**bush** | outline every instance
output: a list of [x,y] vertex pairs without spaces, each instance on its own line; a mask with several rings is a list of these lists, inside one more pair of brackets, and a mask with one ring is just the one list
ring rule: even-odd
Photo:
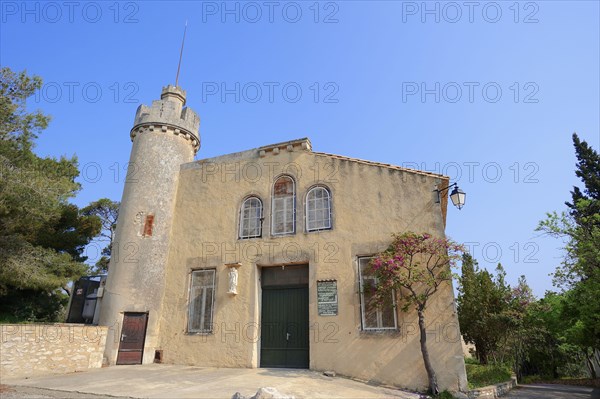
[[490,364],[486,365],[472,364],[465,364],[470,389],[478,388],[508,381],[511,379],[511,370],[509,366],[503,365],[498,365]]
[[478,365],[480,364],[478,360],[474,357],[465,357],[464,362],[465,360],[465,364],[473,364]]
[[21,290],[11,289],[6,296],[0,296],[0,323],[64,322],[66,315],[66,310],[69,300],[69,296],[57,290],[50,293],[42,291],[28,290]]
[[444,391],[433,397],[436,399],[455,399],[455,398],[451,393],[446,390],[447,391]]
[[538,382],[544,380],[538,374],[534,374],[534,375],[523,376],[521,380],[518,382],[521,384],[529,384]]

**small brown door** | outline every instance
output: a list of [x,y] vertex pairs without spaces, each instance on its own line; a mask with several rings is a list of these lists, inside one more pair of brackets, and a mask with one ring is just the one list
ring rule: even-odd
[[125,312],[123,321],[123,325],[121,333],[119,350],[116,364],[121,365],[142,364],[142,359],[145,339],[148,316],[148,313],[141,313]]

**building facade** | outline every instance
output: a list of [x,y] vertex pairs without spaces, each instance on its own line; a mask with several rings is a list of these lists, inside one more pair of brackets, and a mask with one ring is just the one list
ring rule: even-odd
[[[413,231],[444,237],[447,200],[436,201],[435,188],[449,185],[446,176],[313,151],[310,141],[305,138],[193,162],[193,157],[199,146],[199,117],[185,105],[185,92],[174,86],[165,87],[160,100],[138,109],[132,134],[133,146],[114,245],[119,253],[112,258],[104,294],[100,323],[110,327],[105,356],[110,364],[160,362],[213,367],[289,367],[331,371],[358,379],[420,390],[428,388],[427,376],[421,355],[416,312],[400,312],[391,297],[389,305],[375,304],[366,288],[375,281],[368,273],[368,260],[391,243],[393,233]],[[466,376],[452,288],[449,284],[436,294],[427,310],[429,350],[442,389],[466,390]]]

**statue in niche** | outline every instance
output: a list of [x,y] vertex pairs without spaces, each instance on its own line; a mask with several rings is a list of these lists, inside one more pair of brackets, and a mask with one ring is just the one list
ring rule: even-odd
[[231,294],[237,294],[238,275],[238,271],[236,267],[230,267],[229,270],[229,288],[228,293]]

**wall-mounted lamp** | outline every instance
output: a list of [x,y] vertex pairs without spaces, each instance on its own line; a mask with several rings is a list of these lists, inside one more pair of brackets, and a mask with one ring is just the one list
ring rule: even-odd
[[452,186],[453,188],[450,194],[450,198],[454,206],[460,210],[464,206],[466,197],[466,193],[461,190],[458,186],[456,182],[450,185],[441,189],[434,190],[437,194],[437,198],[436,203],[440,203],[441,195],[444,191],[448,191]]

